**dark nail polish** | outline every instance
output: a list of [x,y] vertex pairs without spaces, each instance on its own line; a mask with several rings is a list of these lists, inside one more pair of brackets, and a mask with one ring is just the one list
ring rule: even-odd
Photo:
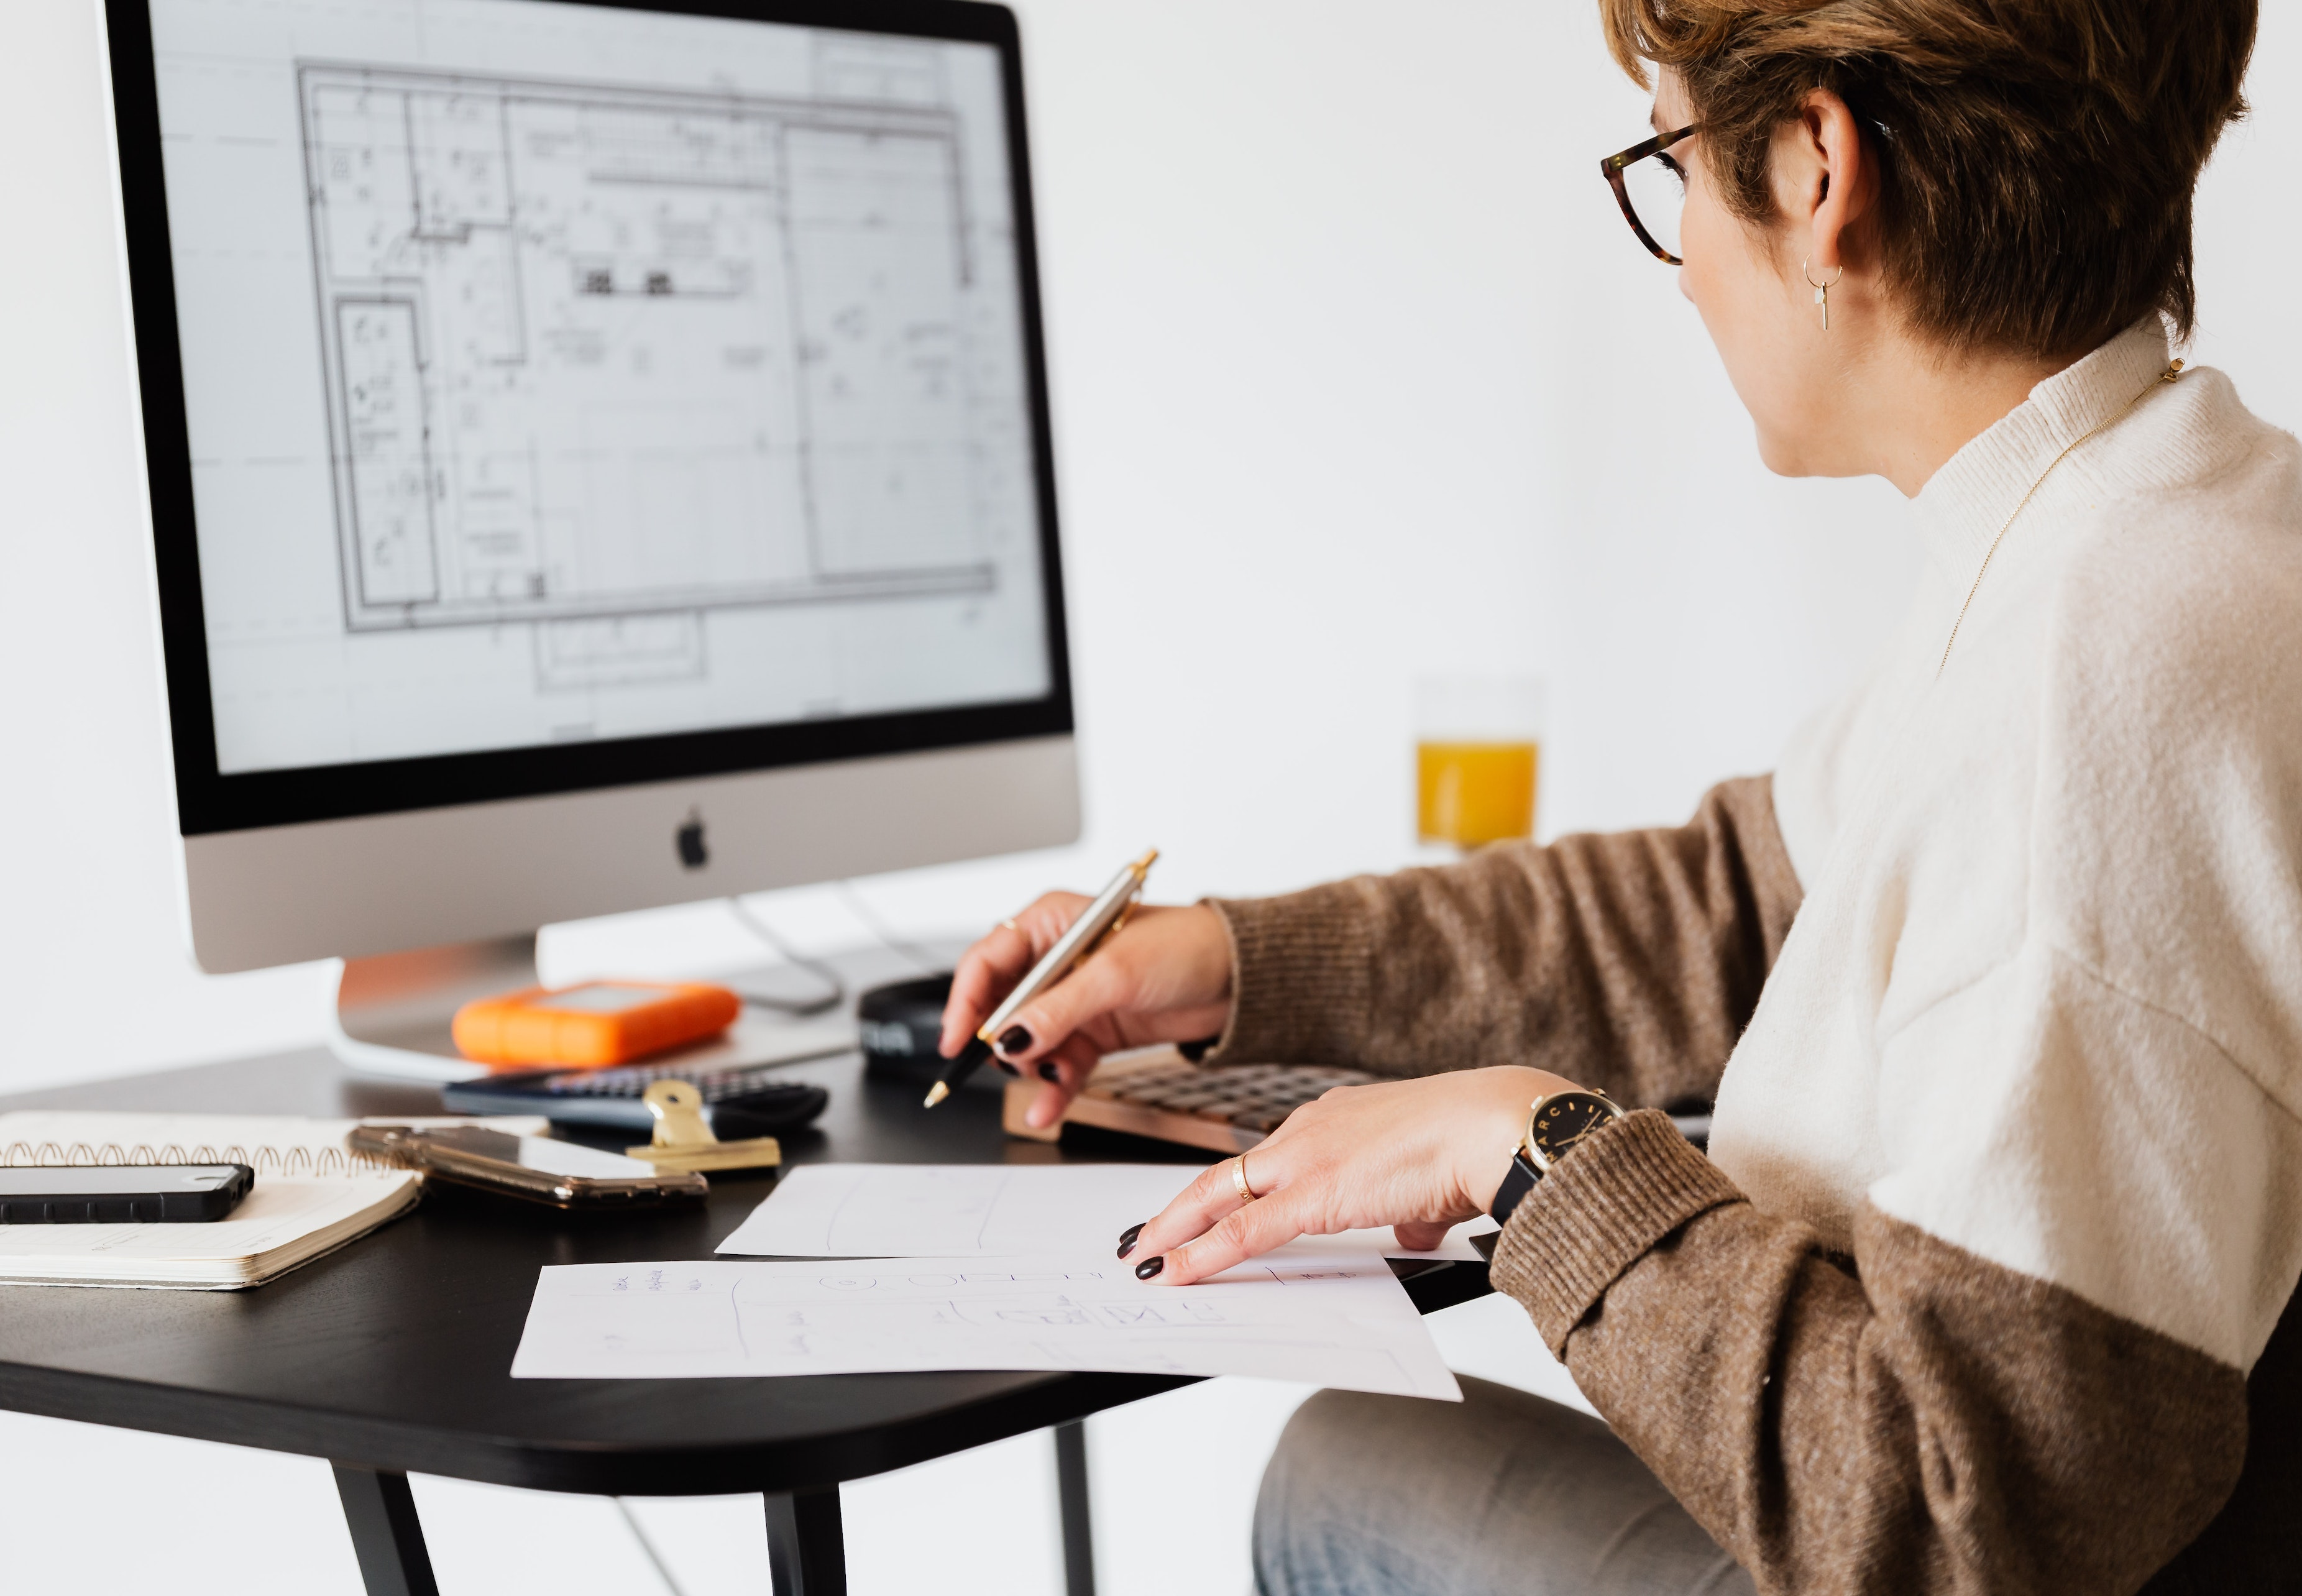
[[992,1061],[996,1068],[1012,1077],[1020,1078],[1020,1071],[1015,1065],[1004,1060],[995,1056]]
[[1060,1082],[1060,1070],[1054,1061],[1043,1061],[1038,1067],[1038,1072],[1043,1080],[1052,1083]]
[[1116,1256],[1123,1261],[1132,1251],[1147,1221],[1131,1226],[1121,1234]]
[[1011,1056],[1027,1050],[1031,1046],[1033,1038],[1028,1029],[1021,1025],[1015,1025],[1011,1027],[997,1038],[997,1050]]
[[1134,1272],[1139,1280],[1149,1280],[1159,1274],[1164,1267],[1164,1255],[1152,1257],[1137,1265]]

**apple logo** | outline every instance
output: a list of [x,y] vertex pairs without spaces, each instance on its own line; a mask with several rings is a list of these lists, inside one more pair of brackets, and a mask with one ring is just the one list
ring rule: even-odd
[[676,832],[676,846],[678,857],[685,869],[692,870],[703,869],[710,861],[704,826],[699,810],[692,810],[689,816]]

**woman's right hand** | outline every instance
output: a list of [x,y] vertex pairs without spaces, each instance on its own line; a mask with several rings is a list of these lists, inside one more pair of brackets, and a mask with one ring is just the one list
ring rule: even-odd
[[[1122,929],[1063,980],[1017,1012],[996,1042],[994,1054],[1012,1072],[1046,1081],[1026,1119],[1036,1129],[1054,1124],[1104,1054],[1158,1043],[1198,1041],[1221,1034],[1230,1017],[1231,973],[1229,935],[1216,911],[1202,904],[1179,907],[1140,905]],[[959,962],[944,1018],[940,1051],[947,1058],[960,1052],[994,1009],[1092,901],[1077,894],[1051,892],[976,943]]]

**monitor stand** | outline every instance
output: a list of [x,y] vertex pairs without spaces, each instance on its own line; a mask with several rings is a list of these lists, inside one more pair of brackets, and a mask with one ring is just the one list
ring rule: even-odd
[[[357,1075],[442,1083],[475,1079],[490,1071],[458,1054],[450,1032],[453,1015],[467,1001],[540,986],[533,934],[344,961],[327,1035],[332,1052]],[[799,1021],[747,1005],[722,1036],[646,1062],[678,1063],[702,1069],[792,1062],[853,1049],[857,1039],[852,1003],[821,1015]]]

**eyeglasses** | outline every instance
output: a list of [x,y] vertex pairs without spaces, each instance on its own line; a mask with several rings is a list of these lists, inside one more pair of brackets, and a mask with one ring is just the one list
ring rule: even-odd
[[1699,123],[1656,137],[1602,160],[1600,169],[1613,190],[1627,223],[1642,245],[1659,260],[1673,265],[1684,265],[1679,250],[1686,187],[1684,167],[1667,152],[1698,130]]

